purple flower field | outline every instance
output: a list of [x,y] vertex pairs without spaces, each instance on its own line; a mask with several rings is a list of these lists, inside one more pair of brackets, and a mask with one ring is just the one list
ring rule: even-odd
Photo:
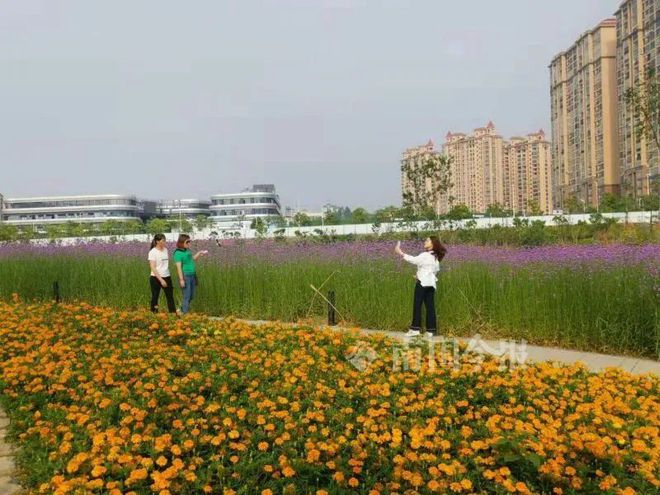
[[[618,265],[645,265],[654,272],[660,261],[660,244],[635,245],[610,244],[606,245],[587,245],[547,246],[531,248],[460,245],[449,246],[444,263],[451,264],[478,262],[495,266],[503,265],[520,266],[536,264],[560,266],[587,265],[605,266]],[[396,259],[393,253],[394,241],[357,241],[326,244],[309,242],[285,243],[267,240],[259,242],[221,241],[221,247],[210,241],[196,241],[192,249],[209,249],[209,259],[228,265],[245,263],[251,260],[258,260],[276,264],[301,261],[329,262],[347,264],[353,262],[363,263],[371,261]],[[0,245],[0,258],[19,256],[113,256],[146,257],[149,247],[147,243],[86,243],[73,246],[8,244]],[[421,249],[421,242],[403,242],[402,249],[411,254],[417,254]],[[170,244],[169,249],[173,251],[174,245]]]

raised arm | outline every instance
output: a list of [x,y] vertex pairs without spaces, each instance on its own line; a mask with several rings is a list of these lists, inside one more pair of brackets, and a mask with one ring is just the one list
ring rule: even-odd
[[405,253],[401,250],[400,245],[400,241],[397,241],[397,243],[395,249],[395,253],[401,256],[406,261],[412,264],[417,265],[421,264],[423,260],[422,255],[423,253],[417,256],[412,256]]

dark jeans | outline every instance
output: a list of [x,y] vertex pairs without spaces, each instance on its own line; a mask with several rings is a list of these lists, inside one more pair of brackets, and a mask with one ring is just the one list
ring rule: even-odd
[[167,287],[162,287],[158,279],[154,276],[150,276],[150,284],[152,297],[151,298],[151,311],[157,313],[159,297],[161,289],[165,292],[169,313],[175,313],[176,311],[173,288],[171,277],[163,277],[167,284]]
[[413,308],[413,319],[410,329],[417,330],[421,330],[421,317],[422,305],[424,305],[426,309],[426,330],[429,332],[436,332],[436,315],[434,302],[435,288],[431,287],[423,287],[418,280],[415,286]]

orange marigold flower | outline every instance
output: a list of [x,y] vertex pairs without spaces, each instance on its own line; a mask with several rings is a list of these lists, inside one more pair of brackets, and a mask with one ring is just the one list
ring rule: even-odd
[[292,468],[289,466],[287,466],[282,469],[282,474],[286,477],[293,477],[296,473],[296,471]]

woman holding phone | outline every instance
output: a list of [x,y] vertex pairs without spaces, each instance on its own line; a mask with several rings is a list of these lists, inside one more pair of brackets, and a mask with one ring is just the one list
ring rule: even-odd
[[158,304],[161,287],[165,293],[169,312],[176,313],[176,306],[174,300],[172,283],[169,270],[169,260],[168,251],[166,247],[166,239],[164,234],[156,234],[153,239],[150,250],[148,254],[148,260],[151,270],[150,278],[151,296],[151,312],[158,312]]
[[417,267],[416,282],[414,291],[412,323],[406,335],[411,336],[419,336],[421,329],[421,310],[423,304],[426,310],[426,331],[430,336],[434,336],[437,330],[436,319],[436,314],[434,302],[437,280],[436,275],[440,269],[439,264],[446,254],[446,249],[440,242],[437,236],[429,236],[424,243],[424,251],[415,257],[401,251],[400,240],[395,247],[395,253],[403,257],[403,259]]
[[194,296],[198,282],[195,263],[198,258],[209,253],[205,250],[200,251],[193,255],[190,250],[191,240],[189,235],[184,234],[180,234],[177,243],[177,248],[172,256],[175,262],[179,278],[179,284],[183,291],[183,301],[181,311],[184,314],[189,312],[190,304]]

